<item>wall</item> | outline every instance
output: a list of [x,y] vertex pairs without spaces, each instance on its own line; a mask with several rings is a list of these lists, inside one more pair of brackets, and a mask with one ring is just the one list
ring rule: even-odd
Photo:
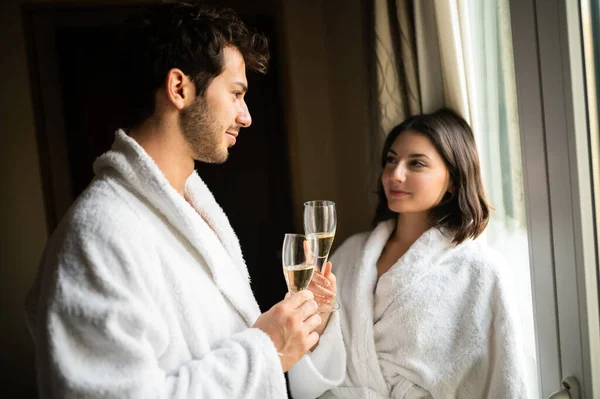
[[[337,243],[351,234],[369,229],[376,203],[376,197],[373,193],[376,187],[373,177],[377,178],[378,165],[372,165],[373,157],[369,152],[373,146],[369,139],[369,95],[367,75],[367,64],[366,45],[364,41],[364,12],[361,0],[324,0],[324,11],[326,23],[326,36],[329,52],[330,102],[335,123],[332,132],[336,145],[334,149],[336,160],[336,174],[333,180],[337,182],[337,201],[339,205],[340,225]],[[376,148],[376,158],[378,161],[380,148]]]
[[[282,41],[283,75],[286,79],[286,118],[290,139],[296,224],[301,227],[301,204],[306,200],[322,198],[337,201],[339,215],[337,245],[350,234],[367,228],[371,213],[368,198],[370,187],[368,180],[369,167],[366,148],[367,106],[366,71],[363,63],[364,49],[361,39],[362,34],[360,0],[308,0],[304,1],[282,0],[280,9]],[[33,346],[24,322],[23,300],[35,276],[35,271],[46,240],[46,225],[35,133],[31,94],[21,16],[21,0],[3,0],[0,4],[0,52],[3,56],[0,73],[3,78],[3,89],[0,98],[0,181],[2,188],[0,199],[0,319],[0,346],[4,392],[18,392],[20,398],[34,397]],[[92,1],[80,0],[76,3],[88,3]],[[51,4],[54,0],[38,1]]]
[[24,324],[23,307],[24,296],[33,279],[35,267],[41,254],[46,237],[46,228],[40,175],[36,144],[27,65],[20,15],[20,1],[3,1],[0,6],[0,25],[2,29],[0,48],[3,60],[0,64],[0,75],[4,78],[0,102],[0,181],[3,190],[0,199],[0,294],[0,341],[2,357],[1,375],[7,380],[3,387],[10,392],[19,392],[22,397],[33,397],[34,387],[32,343]]
[[368,110],[368,97],[365,46],[362,39],[364,27],[360,0],[308,0],[304,1],[282,1],[282,12],[284,44],[285,68],[287,75],[286,104],[292,161],[296,225],[302,226],[302,202],[315,199],[329,199],[336,202],[338,213],[338,228],[334,248],[351,234],[368,229],[374,206],[372,193],[374,185],[370,178],[372,170],[367,146]]

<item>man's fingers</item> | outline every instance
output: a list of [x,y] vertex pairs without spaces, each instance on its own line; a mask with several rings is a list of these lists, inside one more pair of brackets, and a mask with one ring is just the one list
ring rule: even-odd
[[316,301],[312,299],[305,302],[297,309],[300,313],[301,317],[301,319],[305,321],[315,314],[316,313],[318,309],[318,305]]
[[314,299],[314,295],[311,291],[307,290],[302,290],[290,296],[287,300],[289,304],[289,306],[293,309],[295,309],[301,306],[307,301],[313,300]]
[[311,316],[305,321],[305,324],[309,331],[311,331],[318,327],[321,324],[322,320],[321,316],[317,313],[316,313]]
[[319,334],[317,332],[313,331],[308,335],[307,342],[309,348],[313,348],[318,342],[320,338]]

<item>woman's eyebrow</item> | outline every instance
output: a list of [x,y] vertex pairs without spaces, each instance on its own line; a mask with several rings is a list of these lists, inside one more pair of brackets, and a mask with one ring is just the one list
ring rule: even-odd
[[425,154],[419,153],[413,153],[415,154],[411,154],[407,157],[412,158],[421,158],[423,157],[427,158],[431,160],[431,158]]

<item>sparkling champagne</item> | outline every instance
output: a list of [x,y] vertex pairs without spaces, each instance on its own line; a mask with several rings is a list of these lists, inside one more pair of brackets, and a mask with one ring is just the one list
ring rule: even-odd
[[319,247],[318,253],[317,266],[320,271],[326,262],[335,236],[335,232],[327,232],[325,233],[317,233],[318,245],[318,249]]
[[314,265],[300,265],[296,266],[284,266],[284,273],[286,281],[288,288],[291,293],[295,293],[299,291],[307,288],[312,278],[315,269]]

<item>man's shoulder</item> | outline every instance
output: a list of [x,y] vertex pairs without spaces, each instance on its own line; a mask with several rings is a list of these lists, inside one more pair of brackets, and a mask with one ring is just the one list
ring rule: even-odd
[[[95,279],[101,276],[121,276],[126,282],[130,273],[126,270],[131,264],[131,254],[135,254],[135,259],[148,254],[152,244],[147,239],[147,226],[140,222],[141,218],[132,210],[130,202],[134,200],[134,194],[127,194],[127,189],[112,186],[112,182],[104,179],[95,179],[82,193],[69,209],[47,242],[39,267],[41,271],[39,283],[48,289],[60,283],[64,289],[65,284],[80,284],[87,279]],[[32,290],[33,299],[39,294],[40,286]]]
[[141,229],[139,211],[141,201],[126,187],[110,179],[100,178],[92,181],[76,200],[69,209],[56,230],[56,234],[62,236],[82,236],[103,234],[104,235],[116,235]]

